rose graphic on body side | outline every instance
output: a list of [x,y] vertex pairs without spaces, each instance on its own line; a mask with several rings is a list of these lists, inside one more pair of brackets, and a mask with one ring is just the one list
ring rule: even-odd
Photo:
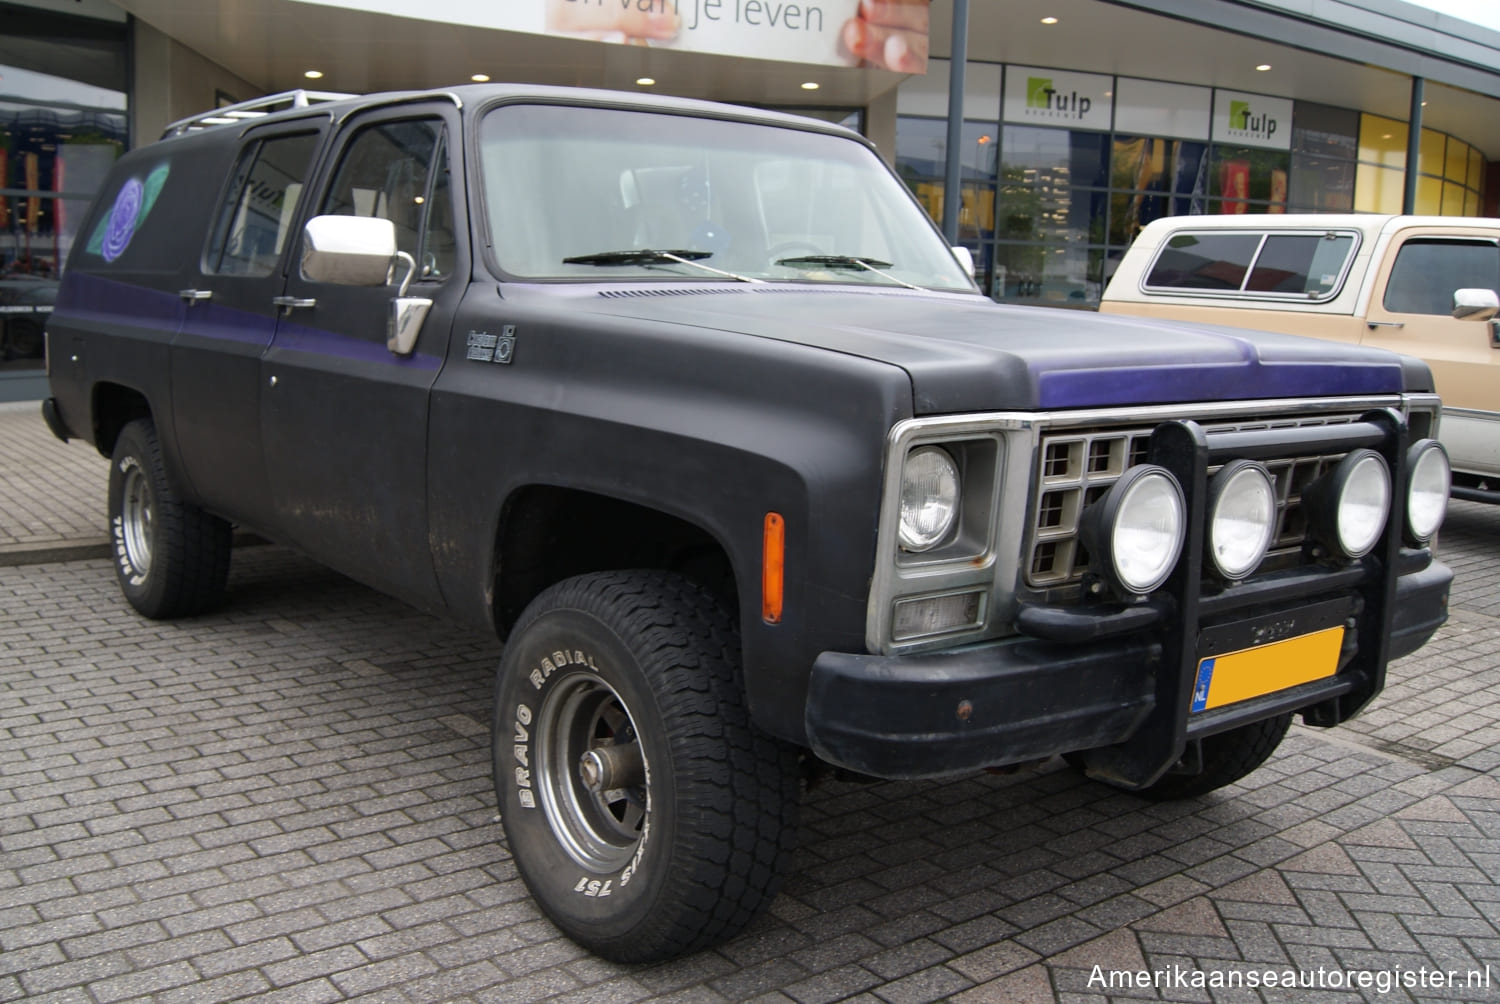
[[170,171],[169,166],[163,163],[150,172],[143,181],[133,176],[123,184],[110,211],[101,219],[90,239],[87,249],[90,253],[98,254],[112,264],[125,250],[153,207]]

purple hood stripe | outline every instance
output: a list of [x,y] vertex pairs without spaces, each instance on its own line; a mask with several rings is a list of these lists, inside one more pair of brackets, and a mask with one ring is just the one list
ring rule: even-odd
[[1402,391],[1402,372],[1398,364],[1374,365],[1306,363],[1206,363],[1126,368],[1051,370],[1032,369],[1041,408],[1056,409],[1211,400],[1231,400],[1248,395],[1246,391],[1283,397],[1331,396]]

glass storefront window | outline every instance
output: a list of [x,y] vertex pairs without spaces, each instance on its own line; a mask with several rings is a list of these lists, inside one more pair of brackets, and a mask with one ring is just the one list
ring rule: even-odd
[[1046,244],[1013,244],[1001,243],[996,246],[992,281],[987,290],[993,298],[1006,301],[1051,306],[1082,308],[1097,307],[1103,285],[1104,249]]
[[55,300],[58,280],[89,204],[127,140],[124,26],[23,8],[8,10],[0,61],[0,375],[32,373],[43,365],[42,328]]
[[1355,178],[1355,165],[1353,161],[1293,153],[1288,205],[1291,212],[1351,212],[1354,208]]
[[1406,161],[1406,150],[1409,132],[1407,123],[1369,114],[1362,114],[1360,118],[1359,149],[1358,159],[1362,162],[1404,170]]
[[1356,168],[1355,199],[1355,210],[1359,212],[1380,213],[1401,213],[1404,197],[1404,171],[1365,163],[1359,163]]
[[1223,198],[1224,212],[1252,212],[1249,202],[1279,204],[1284,211],[1289,189],[1290,155],[1287,151],[1220,145],[1215,146],[1209,177],[1210,193]]
[[1023,126],[1006,126],[1003,131],[1001,152],[1003,181],[1010,184],[1062,185],[1089,188],[1102,188],[1108,185],[1109,138],[1107,134],[1060,129]]
[[[1107,282],[1122,254],[1144,226],[1167,215],[1365,212],[1400,213],[1403,205],[1408,124],[1346,108],[1295,101],[1288,150],[1149,135],[1152,126],[1138,126],[1127,132],[1087,131],[1057,126],[1003,124],[997,145],[981,144],[968,132],[963,153],[965,184],[960,241],[975,250],[983,286],[999,299],[1067,305],[1094,301],[1093,285]],[[1480,152],[1463,139],[1425,129],[1416,212],[1427,214],[1478,213],[1488,164]],[[900,116],[897,135],[898,161],[903,175],[934,218],[941,220],[943,119]],[[971,216],[989,219],[984,184],[993,185],[993,230],[968,226]],[[999,164],[974,156],[985,149]],[[971,172],[985,180],[972,186]]]
[[1430,129],[1423,128],[1421,137],[1419,159],[1419,171],[1424,174],[1439,176],[1443,174],[1445,162],[1445,145],[1447,137],[1443,134]]

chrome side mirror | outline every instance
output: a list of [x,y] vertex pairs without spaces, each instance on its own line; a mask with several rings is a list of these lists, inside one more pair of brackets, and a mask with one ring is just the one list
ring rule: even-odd
[[975,265],[971,249],[965,246],[953,246],[950,251],[969,277],[974,279],[976,275]]
[[1500,313],[1500,297],[1494,289],[1476,288],[1465,288],[1454,291],[1452,317],[1459,320],[1488,321]]
[[303,276],[309,280],[359,286],[378,286],[387,284],[398,251],[393,221],[377,217],[327,215],[312,218],[305,224],[301,268]]

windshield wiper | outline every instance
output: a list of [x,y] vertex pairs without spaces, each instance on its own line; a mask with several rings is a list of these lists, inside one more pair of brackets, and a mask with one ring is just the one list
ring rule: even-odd
[[908,289],[921,290],[922,287],[906,282],[883,270],[892,267],[892,263],[870,257],[839,255],[806,255],[779,259],[774,262],[778,265],[795,267],[804,265],[829,267],[833,269],[860,270],[868,271]]
[[711,257],[713,252],[681,249],[666,250],[657,249],[607,251],[562,258],[563,263],[600,266],[645,265],[673,263],[687,265],[717,275],[748,283],[759,283],[763,281],[701,264],[699,260]]

